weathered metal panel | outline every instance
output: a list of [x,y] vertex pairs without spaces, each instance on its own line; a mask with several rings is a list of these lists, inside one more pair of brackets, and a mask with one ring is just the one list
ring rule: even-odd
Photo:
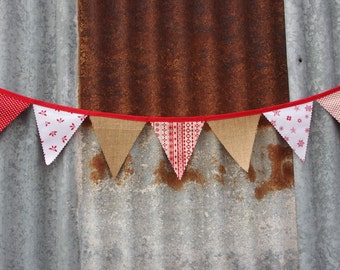
[[[340,212],[339,208],[340,188],[340,131],[339,124],[316,102],[314,110],[306,162],[302,164],[299,160],[294,160],[296,195],[300,269],[340,269],[340,264],[339,258],[340,254]],[[285,5],[286,13],[287,45],[290,93],[292,100],[318,93],[331,88],[340,84],[340,25],[339,21],[340,7],[340,1],[298,1],[288,0]]]
[[284,0],[236,1],[217,1],[193,0],[163,1],[156,0],[146,1],[133,1],[121,0],[117,1],[79,0],[80,67],[80,103],[83,108],[110,112],[143,115],[182,116],[216,114],[258,108],[288,101],[288,85],[285,44],[284,13]]
[[[104,269],[112,267],[119,269],[260,269],[267,267],[293,269],[298,269],[297,241],[295,215],[295,198],[293,188],[292,162],[290,155],[277,167],[270,159],[278,155],[277,150],[281,151],[277,144],[284,144],[269,126],[262,126],[257,135],[252,162],[255,171],[262,171],[256,175],[247,176],[225,151],[211,130],[205,129],[201,135],[183,182],[175,180],[175,175],[165,158],[164,153],[150,125],[147,125],[136,142],[117,179],[112,179],[105,165],[89,167],[90,156],[101,151],[90,126],[83,134],[84,148],[82,195],[79,212],[82,228],[81,264],[83,269]],[[271,175],[286,169],[290,168],[291,181],[289,188],[284,186],[286,181],[278,174],[276,184],[270,183]],[[98,175],[105,176],[98,182]]]
[[[56,163],[48,167],[44,164],[42,151],[32,109],[30,107],[0,134],[0,214],[1,218],[0,229],[0,269],[79,269],[79,239],[77,213],[78,194],[77,190],[74,141],[71,141]],[[12,1],[0,1],[0,87],[5,88],[35,98],[66,105],[77,106],[77,42],[76,1],[60,0],[45,1],[41,0],[16,0]]]
[[[149,124],[133,147],[117,179],[110,177],[108,169],[90,125],[84,136],[83,175],[84,180],[81,212],[85,245],[81,247],[82,267],[86,269],[107,267],[111,264],[120,269],[148,269],[152,266],[158,269],[254,269],[267,267],[297,269],[297,244],[293,182],[292,152],[263,118],[257,136],[249,176],[236,164],[206,125],[187,170],[181,181],[176,178]],[[147,115],[200,115],[222,113],[256,108],[288,101],[283,1],[264,1],[260,4],[230,1],[150,1],[144,2],[122,1],[79,1],[80,13],[80,101],[83,108],[96,110]]]

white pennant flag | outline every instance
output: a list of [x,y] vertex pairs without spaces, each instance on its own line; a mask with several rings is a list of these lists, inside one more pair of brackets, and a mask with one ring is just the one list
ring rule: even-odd
[[198,140],[204,123],[202,120],[197,122],[150,122],[171,164],[179,179],[181,179]]
[[306,160],[305,159],[306,152],[309,134],[312,115],[313,105],[313,101],[307,103],[299,105],[264,113],[263,114],[272,124],[302,161]]
[[67,112],[45,107],[38,105],[33,105],[36,121],[40,137],[46,165],[50,165],[60,153],[78,128],[88,115]]

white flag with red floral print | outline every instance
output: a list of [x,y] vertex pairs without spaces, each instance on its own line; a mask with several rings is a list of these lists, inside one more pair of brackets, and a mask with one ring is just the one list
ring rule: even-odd
[[171,164],[179,179],[181,179],[191,156],[195,147],[205,121],[198,121],[196,122],[150,122]]
[[338,91],[334,93],[326,96],[317,100],[323,108],[325,108],[340,124],[340,91]]
[[1,93],[0,94],[0,132],[4,130],[13,120],[27,108],[27,107],[31,104],[25,101],[21,100],[20,100],[5,94]]
[[40,137],[46,165],[50,165],[60,153],[73,135],[85,119],[87,115],[68,112],[45,107],[38,105],[33,105],[36,121]]
[[311,117],[312,119],[313,101],[307,103],[299,105],[264,113],[264,115],[271,123],[302,161],[304,162],[305,158],[308,140],[310,129]]

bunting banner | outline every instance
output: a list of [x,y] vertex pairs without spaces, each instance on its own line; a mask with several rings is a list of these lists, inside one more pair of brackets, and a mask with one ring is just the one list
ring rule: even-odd
[[179,179],[181,179],[194,149],[204,124],[202,120],[197,122],[151,122],[155,132],[169,160]]
[[274,127],[280,134],[302,161],[305,161],[305,158],[308,140],[312,115],[313,106],[313,102],[309,102],[304,104],[298,105],[282,109],[275,110],[270,112],[264,113],[264,115],[271,123]]
[[320,105],[324,108],[340,123],[340,91],[334,93],[321,98],[317,100]]
[[105,158],[110,170],[112,176],[116,177],[122,165],[134,143],[136,139],[142,130],[145,125],[145,122],[128,121],[117,119],[92,116],[90,118],[93,128],[100,145]]
[[260,115],[264,115],[301,160],[305,160],[312,118],[313,102],[317,102],[340,123],[340,85],[321,93],[298,100],[272,106],[252,110],[215,115],[182,117],[139,116],[133,115],[128,115],[86,110],[64,106],[31,98],[0,88],[0,133],[4,130],[16,117],[32,104],[46,164],[50,164],[54,161],[83,122],[86,117],[90,116],[95,134],[99,142],[113,177],[115,177],[138,136],[146,123],[150,122],[164,151],[179,179],[181,179],[194,150],[204,124],[207,122],[217,137],[237,163],[247,172],[248,169]]
[[24,100],[18,99],[10,95],[6,95],[6,94],[0,92],[0,132],[4,130],[11,122],[27,108],[30,104],[30,103]]
[[63,149],[73,135],[87,116],[83,114],[78,114],[45,107],[37,105],[33,105],[34,112],[38,129],[45,160],[46,165],[50,165]]
[[260,115],[261,114],[249,116],[215,121],[208,121],[208,123],[214,133],[225,148],[233,158],[240,166],[243,169],[248,172],[252,151]]

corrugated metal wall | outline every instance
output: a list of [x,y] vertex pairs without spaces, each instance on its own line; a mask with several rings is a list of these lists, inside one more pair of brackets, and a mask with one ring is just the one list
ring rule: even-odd
[[[183,186],[161,182],[171,178],[171,168],[164,161],[164,155],[150,126],[146,126],[131,152],[118,178],[114,180],[109,177],[105,162],[99,154],[100,148],[90,126],[84,124],[54,164],[45,167],[32,110],[27,110],[0,135],[0,216],[0,269],[305,269],[336,269],[339,265],[339,211],[337,207],[339,192],[339,125],[320,107],[316,105],[306,164],[294,161],[295,177],[295,188],[288,188],[255,196],[256,189],[278,169],[271,166],[271,157],[286,155],[284,151],[266,147],[270,144],[284,144],[276,133],[264,123],[256,138],[252,163],[256,171],[262,169],[263,173],[247,176],[221,148],[213,133],[207,129],[202,134],[188,169],[189,175]],[[14,1],[0,3],[0,86],[29,96],[61,104],[77,106],[77,1]],[[288,66],[291,100],[319,92],[340,84],[338,1],[301,1],[285,0]],[[283,169],[291,160],[289,155],[279,164]],[[170,177],[158,178],[159,171]],[[200,168],[204,163],[209,169]]]
[[[0,214],[1,218],[0,229],[0,269],[80,269],[79,242],[79,230],[77,214],[79,195],[77,177],[78,171],[75,159],[80,155],[75,153],[75,146],[80,138],[77,134],[67,147],[67,151],[63,152],[58,162],[49,167],[45,165],[39,138],[32,109],[28,109],[0,134]],[[1,87],[32,97],[77,107],[77,22],[76,1],[61,0],[43,1],[30,0],[26,1],[16,0],[14,1],[0,1],[0,83]]]
[[[85,194],[82,211],[85,236],[89,247],[84,250],[96,252],[96,256],[84,256],[84,263],[91,268],[101,264],[104,268],[112,263],[121,269],[188,269],[261,268],[268,264],[293,268],[297,265],[297,250],[292,158],[291,152],[278,137],[273,129],[263,120],[260,126],[254,151],[250,177],[234,162],[220,144],[208,126],[205,126],[187,171],[181,181],[177,180],[149,124],[139,138],[121,172],[116,180],[99,176],[109,174],[90,125],[84,138],[86,155],[83,164]],[[82,107],[93,110],[150,115],[205,115],[256,108],[289,100],[286,60],[283,1],[261,1],[261,5],[239,1],[83,1],[79,2],[80,40],[80,102]],[[104,228],[96,231],[93,220],[101,220],[95,225]],[[106,239],[95,243],[95,238]],[[99,183],[95,190],[93,182]]]
[[[300,269],[340,269],[339,257],[340,253],[340,213],[338,208],[340,187],[340,131],[339,124],[316,103],[313,115],[309,145],[305,164],[300,163],[296,158],[294,165],[297,213],[299,255]],[[291,99],[296,99],[314,94],[333,87],[340,84],[340,1],[294,1],[290,0],[285,2],[289,81]]]

